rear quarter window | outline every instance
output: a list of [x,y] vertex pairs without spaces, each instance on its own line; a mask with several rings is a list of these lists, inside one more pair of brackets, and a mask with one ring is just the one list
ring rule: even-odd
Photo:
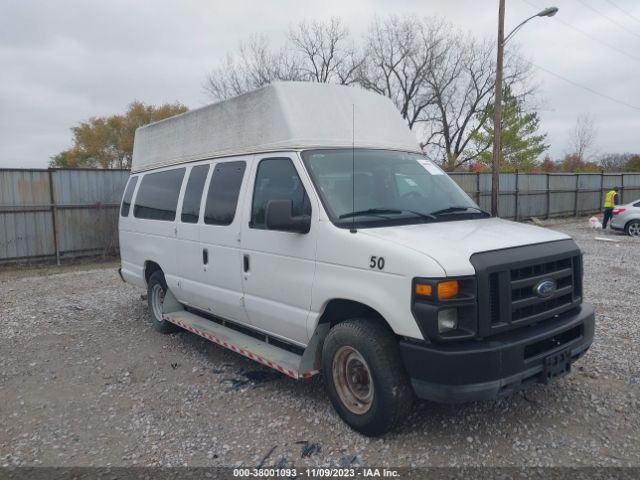
[[185,172],[185,167],[176,169],[153,173],[145,174],[142,178],[141,183],[136,198],[134,209],[134,215],[136,218],[166,221],[171,221],[175,220],[178,199],[182,182]]
[[202,165],[191,168],[183,200],[181,216],[181,221],[185,223],[197,223],[199,218],[201,199],[206,179],[209,169],[209,165]]
[[134,191],[137,184],[138,179],[137,175],[129,178],[129,180],[123,196],[123,199],[120,213],[122,217],[126,217],[129,215],[130,207]]

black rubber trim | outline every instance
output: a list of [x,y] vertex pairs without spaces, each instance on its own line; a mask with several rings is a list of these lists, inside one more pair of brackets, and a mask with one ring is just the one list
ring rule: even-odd
[[[561,316],[552,322],[523,328],[501,335],[499,340],[470,341],[457,344],[431,344],[404,340],[399,343],[405,367],[411,379],[416,395],[420,398],[443,402],[460,402],[493,398],[499,395],[518,388],[524,384],[539,381],[545,358],[549,355],[564,349],[571,349],[572,357],[576,358],[587,350],[593,341],[595,317],[594,310],[590,305],[581,305],[576,309]],[[529,358],[525,358],[525,349],[529,346],[552,339],[576,327],[581,327],[581,334],[572,340]]]
[[[501,278],[508,275],[510,270],[527,266],[533,263],[554,261],[581,255],[580,249],[572,239],[556,241],[503,249],[473,254],[470,258],[470,263],[475,267],[477,278],[478,317],[478,338],[484,338],[502,332],[522,328],[528,324],[541,322],[560,312],[544,312],[535,319],[525,322],[521,321],[513,324],[509,321],[503,322],[501,327],[497,327],[491,324],[490,296],[490,276],[495,273],[499,276],[498,285],[500,289],[498,297],[500,311],[502,315],[511,316],[511,295],[509,289],[509,278]],[[572,309],[580,304],[582,298],[574,298],[572,304],[563,307],[564,311]]]

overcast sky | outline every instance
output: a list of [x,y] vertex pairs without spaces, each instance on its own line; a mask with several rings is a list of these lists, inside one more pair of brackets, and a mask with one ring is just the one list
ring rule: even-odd
[[[456,25],[479,35],[496,36],[498,0],[324,0],[320,1],[284,0],[255,1],[235,0],[115,0],[103,1],[75,0],[2,0],[0,7],[0,167],[45,168],[50,157],[71,145],[70,127],[89,117],[121,113],[134,98],[152,104],[179,101],[192,108],[211,103],[202,89],[206,73],[242,40],[254,33],[265,33],[275,46],[283,44],[289,25],[305,19],[341,17],[355,36],[364,34],[373,17],[391,14],[440,15]],[[543,106],[540,112],[543,132],[547,132],[553,158],[561,156],[568,147],[570,133],[579,114],[591,113],[596,120],[598,131],[597,145],[600,152],[640,152],[640,1],[634,0],[518,0],[507,0],[506,31],[546,6],[555,5],[561,9],[555,18],[535,18],[515,36],[523,54],[540,68],[535,71]],[[555,74],[613,98],[602,98],[560,79]],[[624,106],[612,99],[637,107]]]

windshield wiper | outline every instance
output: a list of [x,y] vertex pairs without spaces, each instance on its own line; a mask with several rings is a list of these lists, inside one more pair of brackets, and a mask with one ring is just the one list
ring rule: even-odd
[[443,214],[458,212],[466,211],[470,209],[475,210],[480,213],[486,216],[491,216],[489,213],[477,207],[469,206],[452,206],[437,211],[431,212],[431,215],[435,216]]
[[340,215],[339,218],[341,219],[355,217],[355,216],[370,215],[374,216],[382,214],[401,214],[407,212],[425,219],[433,220],[437,218],[434,215],[406,209],[382,208],[373,208],[369,209],[356,211]]

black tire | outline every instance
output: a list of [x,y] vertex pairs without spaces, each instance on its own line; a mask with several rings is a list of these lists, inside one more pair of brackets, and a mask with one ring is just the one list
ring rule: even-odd
[[[158,298],[159,291],[158,288],[162,290],[162,300],[168,289],[163,273],[159,269],[150,276],[148,283],[147,297],[149,310],[151,319],[154,329],[161,333],[165,334],[174,333],[180,330],[181,328],[163,319],[160,312],[162,303]],[[161,303],[154,308],[154,303],[159,302]]]
[[640,220],[633,220],[629,222],[628,222],[625,227],[625,233],[630,236],[636,237],[640,236],[639,231],[640,233]]
[[[413,403],[413,391],[401,360],[398,341],[388,327],[378,320],[362,318],[344,321],[331,329],[324,342],[322,354],[322,368],[325,385],[332,403],[340,417],[353,429],[367,436],[376,436],[381,435],[399,426],[409,414]],[[355,364],[357,370],[361,365],[368,373],[369,381],[364,383],[372,384],[372,396],[361,403],[357,400],[363,396],[363,392],[359,391],[360,397],[350,397],[355,400],[349,408],[338,392],[339,388],[343,396],[352,394],[354,389],[339,381],[343,386],[336,385],[336,378],[343,378],[339,373],[350,371],[338,367],[334,375],[334,367],[342,363],[346,351],[350,356],[346,363]],[[351,351],[357,352],[365,362],[364,366]],[[353,409],[365,409],[368,404],[368,410],[354,413]],[[360,375],[356,372],[352,378],[356,378]],[[350,375],[344,374],[345,379]]]

